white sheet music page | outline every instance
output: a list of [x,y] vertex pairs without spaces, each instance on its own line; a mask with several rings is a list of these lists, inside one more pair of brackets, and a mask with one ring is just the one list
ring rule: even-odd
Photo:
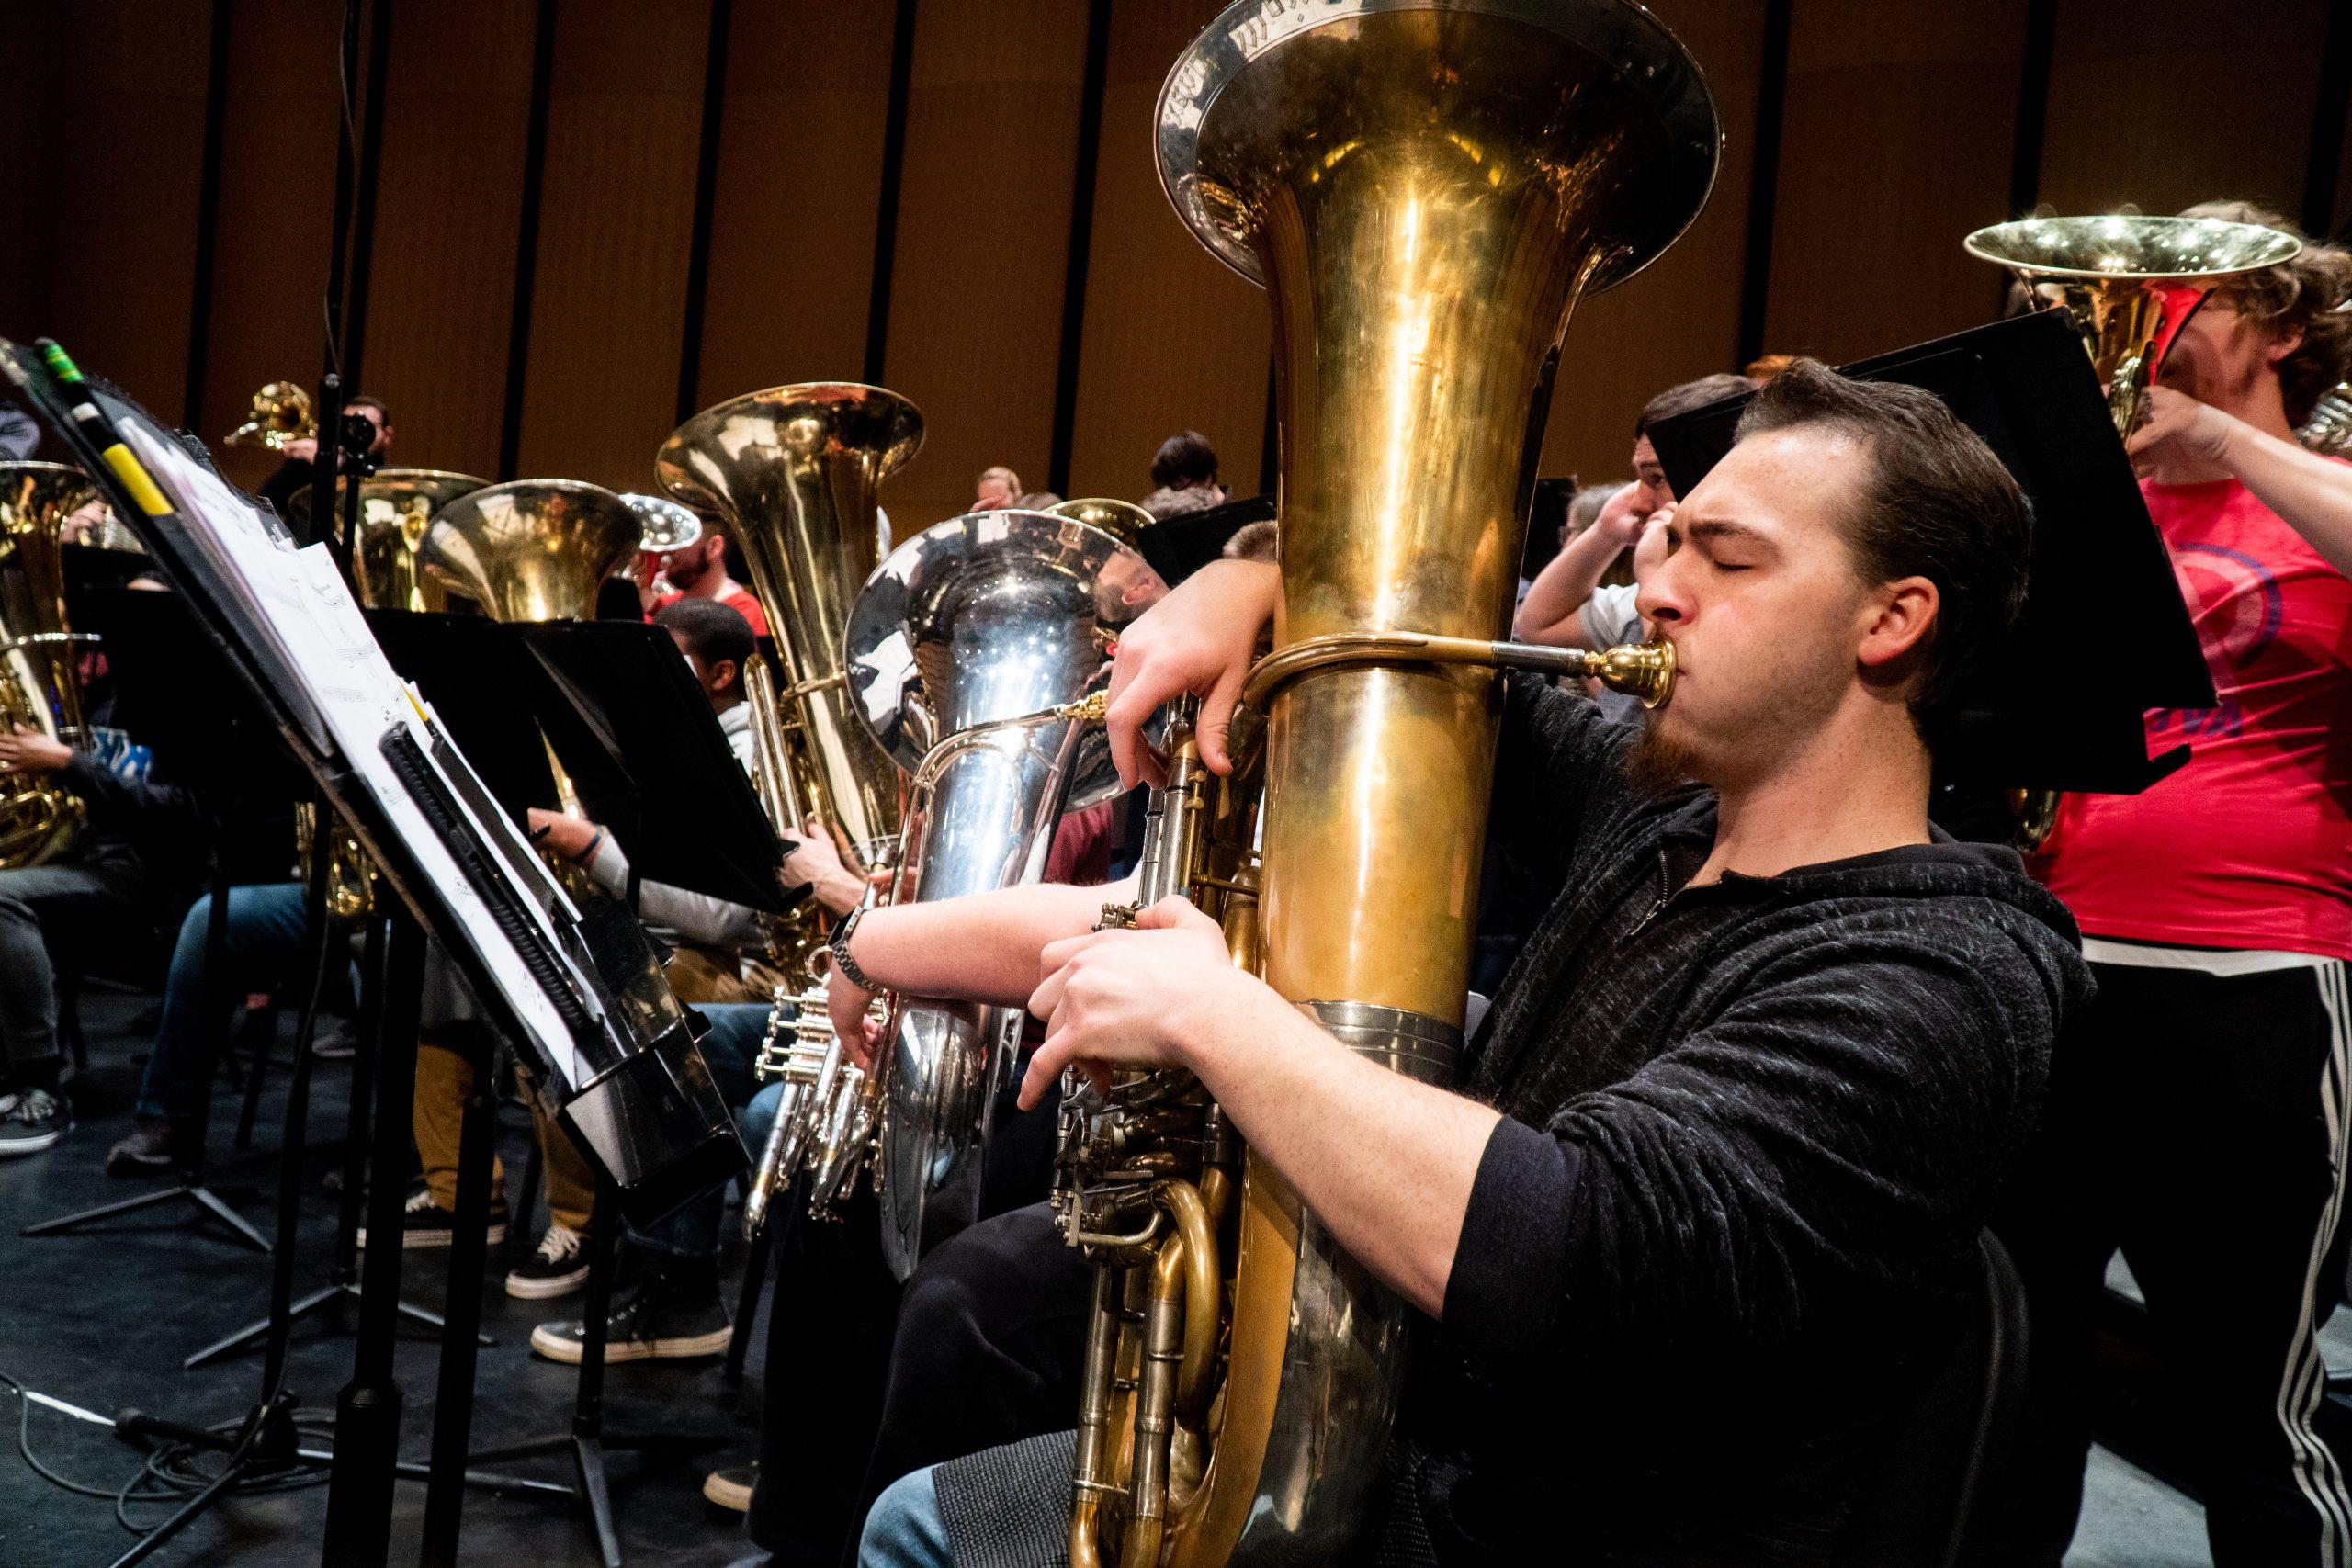
[[[296,549],[277,523],[180,450],[130,423],[124,429],[139,457],[175,502],[187,525],[187,536],[233,599],[239,624],[258,640],[253,650],[320,750],[337,752],[375,801],[548,1059],[571,1085],[582,1082],[584,1069],[563,1019],[382,753],[381,740],[396,726],[406,725],[427,753],[438,733],[384,657],[329,551],[322,544]],[[484,838],[502,833],[522,843],[510,821],[481,821],[451,789],[452,801]],[[538,906],[518,888],[526,908],[546,925]]]

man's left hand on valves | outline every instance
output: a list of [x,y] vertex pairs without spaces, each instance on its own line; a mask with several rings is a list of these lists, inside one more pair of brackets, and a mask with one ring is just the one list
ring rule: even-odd
[[1074,1066],[1101,1085],[1114,1067],[1182,1066],[1206,1077],[1210,1055],[1227,1041],[1247,1037],[1260,1009],[1289,1016],[1292,1008],[1262,982],[1233,966],[1219,925],[1182,897],[1170,897],[1139,913],[1135,930],[1106,930],[1050,943],[1040,953],[1041,979],[1028,1010],[1046,1024],[1046,1039],[1030,1059],[1020,1094],[1023,1108],[1034,1107],[1067,1066]]

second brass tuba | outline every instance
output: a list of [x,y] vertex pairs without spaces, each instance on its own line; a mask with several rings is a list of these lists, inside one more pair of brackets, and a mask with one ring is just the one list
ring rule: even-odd
[[[1474,912],[1499,707],[1494,666],[1529,657],[1495,641],[1510,611],[1541,418],[1570,309],[1580,296],[1624,280],[1671,243],[1702,207],[1716,168],[1721,131],[1699,68],[1670,33],[1631,0],[1241,0],[1215,19],[1173,67],[1159,100],[1161,181],[1198,240],[1271,296],[1281,457],[1281,593],[1272,657],[1251,679],[1249,699],[1264,716],[1261,858],[1218,875],[1232,952],[1354,1051],[1427,1081],[1451,1082],[1460,1060]],[[1190,1111],[1181,1073],[1125,1081],[1107,1108],[1070,1111],[1062,1223],[1099,1264],[1069,1545],[1072,1566],[1338,1562],[1351,1547],[1392,1421],[1405,1323],[1403,1307],[1343,1252],[1270,1166],[1237,1147],[1214,1107]]]
[[[98,494],[79,468],[46,462],[0,462],[0,727],[25,726],[72,746],[82,743],[86,733],[75,657],[82,645],[96,640],[72,633],[66,613],[60,532],[71,514]],[[85,817],[81,797],[35,776],[0,773],[0,867],[29,866],[52,858],[70,845]]]
[[[933,526],[895,550],[857,599],[848,631],[852,689],[873,732],[912,777],[901,855],[888,898],[894,905],[927,902],[1036,882],[1043,874],[1053,833],[1063,814],[1108,799],[1119,787],[1100,716],[1107,641],[1134,618],[1158,577],[1120,540],[1085,523],[1031,511],[972,513]],[[1017,1055],[1024,1011],[893,996],[881,1043],[874,1162],[885,1261],[903,1280],[936,1237],[975,1220],[991,1108]],[[842,1178],[840,1150],[817,1167],[814,1197],[823,1201]]]

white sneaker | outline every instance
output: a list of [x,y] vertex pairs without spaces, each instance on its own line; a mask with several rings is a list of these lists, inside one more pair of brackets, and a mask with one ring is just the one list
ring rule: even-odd
[[567,1295],[583,1285],[590,1272],[585,1250],[587,1236],[558,1222],[550,1224],[534,1256],[509,1272],[504,1281],[508,1295],[523,1299],[547,1299]]

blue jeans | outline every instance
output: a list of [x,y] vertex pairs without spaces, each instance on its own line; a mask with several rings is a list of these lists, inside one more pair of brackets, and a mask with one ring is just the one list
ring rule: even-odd
[[[771,1009],[764,1003],[702,1004],[695,1008],[712,1025],[698,1043],[701,1055],[721,1096],[729,1107],[741,1107],[752,1099],[757,1086],[752,1070]],[[723,1186],[689,1203],[651,1226],[628,1231],[633,1245],[667,1263],[716,1262],[719,1253],[719,1235],[727,1198]]]
[[952,1568],[953,1555],[931,1468],[909,1472],[882,1492],[869,1512],[859,1542],[857,1568]]
[[[181,1121],[194,1116],[206,1049],[220,1021],[207,1017],[205,963],[212,897],[209,893],[196,901],[182,921],[167,976],[160,1024],[146,1066],[135,1111],[141,1115]],[[238,886],[229,890],[226,950],[232,971],[223,990],[239,998],[251,990],[278,987],[300,954],[307,932],[302,883]]]

